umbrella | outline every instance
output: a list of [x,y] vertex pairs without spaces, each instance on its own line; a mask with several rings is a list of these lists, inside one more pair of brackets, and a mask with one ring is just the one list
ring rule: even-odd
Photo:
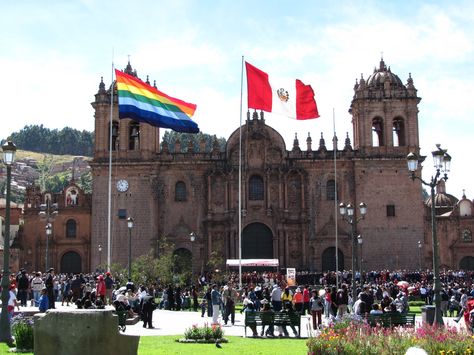
[[397,286],[401,287],[406,288],[410,285],[409,284],[407,281],[399,281],[397,284]]

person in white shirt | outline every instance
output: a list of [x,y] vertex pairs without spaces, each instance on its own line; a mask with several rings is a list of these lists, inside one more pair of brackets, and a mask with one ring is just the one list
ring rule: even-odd
[[33,292],[33,295],[34,303],[37,304],[41,295],[41,291],[45,286],[43,281],[41,277],[41,273],[37,272],[32,280],[30,285]]
[[10,285],[9,294],[8,306],[7,309],[10,322],[14,315],[14,310],[16,306],[19,311],[20,309],[20,305],[17,300],[16,293],[16,289],[14,285]]

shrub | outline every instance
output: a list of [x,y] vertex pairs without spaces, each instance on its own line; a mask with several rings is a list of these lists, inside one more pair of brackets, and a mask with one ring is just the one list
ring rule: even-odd
[[12,335],[14,336],[17,350],[33,350],[34,346],[33,323],[32,318],[25,316],[21,314],[12,319]]
[[195,323],[191,328],[187,328],[184,333],[185,340],[193,340],[197,341],[202,340],[212,342],[223,339],[224,334],[222,328],[218,325],[213,325],[210,327],[207,323],[203,327],[199,327]]

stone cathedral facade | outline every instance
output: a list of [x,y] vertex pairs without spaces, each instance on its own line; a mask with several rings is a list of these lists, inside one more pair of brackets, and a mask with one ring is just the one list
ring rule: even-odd
[[[410,74],[405,85],[382,60],[367,79],[361,77],[356,83],[349,111],[352,117],[352,142],[348,135],[339,140],[319,132],[309,132],[308,137],[295,137],[292,147],[287,147],[281,135],[266,123],[263,112],[249,112],[242,128],[242,258],[273,258],[279,260],[280,267],[294,267],[300,270],[322,271],[335,268],[335,236],[337,232],[340,268],[350,269],[352,251],[351,226],[341,218],[335,203],[367,203],[368,213],[357,225],[356,235],[363,236],[363,249],[356,254],[362,255],[363,269],[418,268],[418,241],[424,239],[424,209],[421,183],[408,178],[406,157],[409,152],[419,153],[418,106],[420,100]],[[224,259],[238,259],[239,126],[228,138],[226,148],[222,151],[217,144],[209,151],[205,151],[203,142],[198,150],[195,146],[186,147],[185,152],[171,152],[165,143],[160,149],[159,128],[127,119],[118,119],[117,101],[113,107],[113,120],[110,124],[110,91],[102,81],[92,105],[95,111],[95,149],[92,167],[93,180],[91,244],[107,246],[109,135],[112,135],[111,261],[127,265],[129,232],[125,218],[133,216],[135,224],[132,230],[132,258],[150,252],[159,253],[159,241],[164,238],[173,243],[176,250],[192,258],[193,271],[201,271],[213,250]],[[97,248],[91,247],[91,264],[95,266],[99,257]],[[129,63],[124,71],[136,76]],[[195,232],[196,239],[191,243],[189,234]],[[336,176],[334,169],[334,154],[337,165]]]

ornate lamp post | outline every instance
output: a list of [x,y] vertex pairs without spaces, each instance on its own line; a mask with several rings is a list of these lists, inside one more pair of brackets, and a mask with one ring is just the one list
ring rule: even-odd
[[422,260],[421,253],[422,245],[421,241],[418,241],[418,251],[419,267],[419,268],[421,272],[422,264]]
[[363,239],[361,235],[358,235],[357,240],[359,248],[360,255],[359,258],[359,268],[360,276],[361,284],[363,279],[362,276],[362,253]]
[[8,312],[9,290],[10,283],[9,280],[9,267],[10,245],[10,210],[11,188],[11,167],[15,159],[16,145],[9,140],[7,143],[2,146],[3,154],[3,161],[6,166],[7,172],[6,199],[5,224],[5,232],[3,246],[3,256],[4,260],[2,280],[1,279],[2,293],[2,311],[0,317],[0,341],[2,342],[11,343],[11,332]]
[[101,269],[101,259],[102,249],[102,245],[100,244],[98,245],[99,259],[99,272]]
[[[439,275],[439,248],[436,231],[435,193],[435,189],[441,179],[446,181],[448,178],[447,174],[450,170],[451,156],[447,152],[447,150],[440,149],[440,144],[436,144],[437,150],[432,152],[434,166],[436,170],[436,174],[432,176],[430,182],[426,182],[421,178],[415,175],[418,167],[419,158],[412,152],[408,154],[407,159],[408,170],[410,171],[410,178],[414,181],[415,179],[420,180],[422,184],[430,187],[431,191],[431,216],[432,238],[433,262],[433,272],[435,312],[435,323],[441,326],[443,325],[443,321],[441,307],[441,299],[440,295],[441,287]],[[442,172],[444,176],[440,177]]]
[[189,235],[189,236],[191,243],[191,250],[193,258],[192,257],[191,264],[191,271],[193,275],[194,273],[194,264],[193,259],[195,259],[194,256],[194,243],[196,239],[196,234],[193,232],[192,231]]
[[134,227],[134,220],[132,217],[128,217],[127,220],[127,225],[129,232],[129,240],[128,267],[128,279],[131,280],[131,272],[132,266],[131,268],[132,263],[131,256],[132,240],[131,236],[132,232],[132,228]]
[[354,206],[350,203],[346,205],[342,202],[339,206],[340,213],[345,221],[351,225],[352,256],[352,296],[354,303],[357,297],[356,292],[356,283],[355,279],[356,263],[356,257],[357,245],[358,243],[356,234],[357,228],[357,224],[360,220],[364,219],[367,212],[367,205],[362,202],[359,205],[360,216],[358,219],[355,214],[355,210]]
[[52,224],[54,220],[58,213],[58,203],[52,203],[49,197],[44,203],[40,205],[40,210],[39,214],[40,218],[46,221],[45,231],[46,231],[45,255],[45,271],[48,271],[49,267],[50,267],[49,262],[49,240],[52,233]]
[[45,271],[48,271],[49,267],[49,240],[52,233],[52,225],[51,223],[47,223],[45,227],[46,235],[46,244],[45,263]]

